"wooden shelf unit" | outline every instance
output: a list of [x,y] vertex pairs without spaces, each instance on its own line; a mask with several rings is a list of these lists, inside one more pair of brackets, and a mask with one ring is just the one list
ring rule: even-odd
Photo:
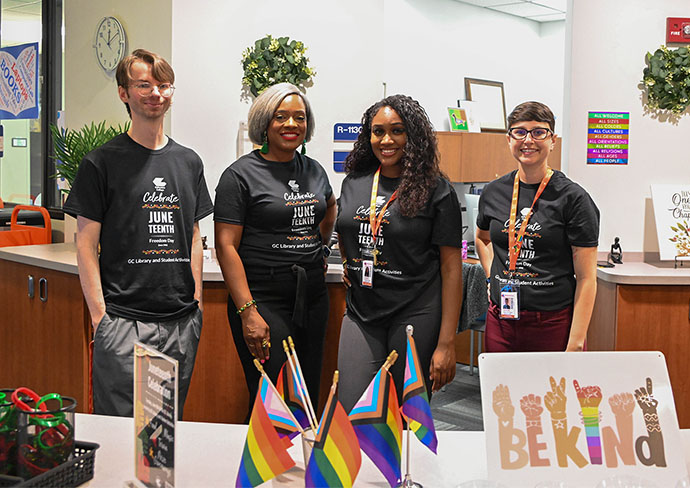
[[[437,137],[441,168],[452,182],[470,183],[491,181],[515,169],[518,165],[509,150],[505,134],[496,133],[436,132]],[[559,137],[549,158],[549,166],[555,169],[561,169],[561,141]]]

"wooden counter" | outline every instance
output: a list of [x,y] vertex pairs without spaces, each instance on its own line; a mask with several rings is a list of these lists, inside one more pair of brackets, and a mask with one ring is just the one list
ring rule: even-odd
[[[0,388],[27,386],[39,392],[57,391],[77,399],[79,412],[86,412],[88,405],[88,345],[92,338],[89,313],[79,283],[75,245],[71,243],[0,248],[0,328],[3,338],[0,342]],[[239,423],[245,419],[248,396],[243,371],[236,352],[226,314],[227,294],[218,263],[204,262],[204,322],[193,376],[184,415],[184,420]],[[336,365],[339,333],[345,305],[345,288],[341,281],[342,266],[332,266],[327,276],[330,308],[322,377],[321,405],[324,404]],[[35,293],[33,298],[28,297],[28,279],[31,275],[35,281]],[[39,280],[44,295],[45,301],[39,297]]]
[[597,294],[593,313],[587,337],[587,348],[594,351],[636,351],[659,350],[665,355],[677,410],[680,428],[690,428],[690,361],[686,358],[690,347],[690,267],[683,269],[674,269],[672,264],[629,262],[610,268],[599,268],[597,272]]

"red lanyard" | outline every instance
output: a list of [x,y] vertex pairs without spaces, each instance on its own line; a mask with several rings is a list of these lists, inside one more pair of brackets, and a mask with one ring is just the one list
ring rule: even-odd
[[519,230],[516,236],[515,228],[517,217],[517,212],[519,189],[519,172],[516,172],[514,182],[510,214],[509,227],[509,271],[511,278],[515,270],[517,261],[523,242],[524,235],[535,204],[541,195],[551,178],[554,172],[551,168],[548,168],[546,174],[542,180],[535,196],[529,211],[522,222]]
[[373,240],[373,247],[376,248],[377,234],[386,211],[389,205],[397,198],[398,191],[397,188],[382,208],[377,217],[376,212],[376,205],[378,186],[380,172],[381,168],[379,167],[375,173],[373,178],[370,203],[370,210],[369,217]]

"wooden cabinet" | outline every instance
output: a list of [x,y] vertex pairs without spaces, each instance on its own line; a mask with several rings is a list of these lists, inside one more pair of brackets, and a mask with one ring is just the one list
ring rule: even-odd
[[680,428],[690,428],[690,362],[686,356],[690,347],[690,286],[680,285],[622,285],[599,280],[594,311],[587,337],[587,346],[589,350],[645,351],[660,351],[665,355],[674,397]]
[[[436,132],[440,157],[440,166],[452,182],[488,182],[511,171],[518,166],[509,149],[505,134],[498,133]],[[557,139],[554,149],[549,158],[549,165],[556,170],[561,168],[561,140]]]
[[[184,420],[229,423],[243,423],[247,412],[248,396],[243,370],[238,357],[228,322],[226,309],[227,299],[227,292],[223,282],[205,282],[203,291],[204,311],[204,322],[194,371],[184,413]],[[330,307],[325,343],[320,394],[319,412],[325,403],[337,363],[337,350],[341,323],[345,307],[345,287],[340,283],[328,284]]]
[[[29,387],[42,394],[56,392],[73,397],[77,400],[79,413],[88,411],[88,346],[91,336],[87,309],[83,298],[78,276],[66,273],[0,260],[0,328],[2,335],[0,342],[0,386],[4,388]],[[30,299],[28,291],[28,281],[31,276],[34,282],[34,296]]]

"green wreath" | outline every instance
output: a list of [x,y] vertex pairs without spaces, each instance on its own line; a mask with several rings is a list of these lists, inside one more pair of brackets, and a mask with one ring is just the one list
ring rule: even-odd
[[643,81],[647,94],[647,103],[650,108],[668,110],[678,115],[682,114],[690,103],[690,51],[687,46],[674,49],[669,49],[663,45],[652,54],[647,52],[646,59],[647,66],[643,72]]
[[287,37],[273,38],[270,34],[263,38],[255,41],[254,46],[244,50],[242,57],[242,63],[244,70],[243,82],[254,96],[258,96],[265,89],[277,83],[284,82],[289,82],[299,87],[309,82],[316,73],[308,64],[309,60],[305,55],[307,49],[301,41],[291,40]]

